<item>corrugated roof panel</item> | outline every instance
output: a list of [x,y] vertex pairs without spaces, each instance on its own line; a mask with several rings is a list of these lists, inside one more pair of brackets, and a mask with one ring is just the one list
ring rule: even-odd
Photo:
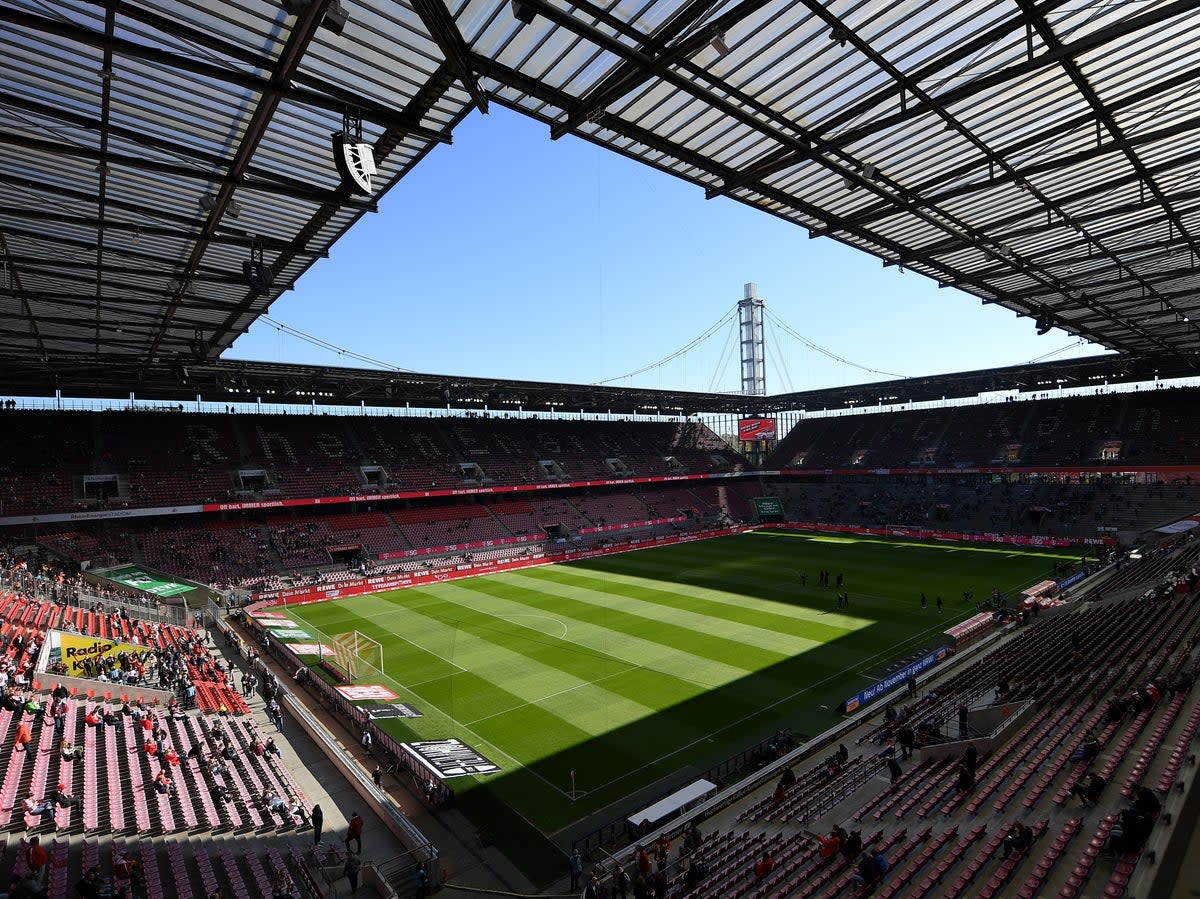
[[[1151,273],[1174,289],[1167,263],[1152,254],[1155,239],[1183,245],[1199,225],[1194,119],[1200,119],[1194,51],[1200,24],[1182,5],[1144,0],[1107,4],[1067,0],[1045,14],[1002,0],[909,0],[891,5],[848,0],[812,4],[770,0],[753,9],[733,0],[702,7],[680,0],[548,0],[558,23],[535,6],[532,24],[518,23],[508,0],[453,0],[443,6],[494,98],[560,126],[567,111],[592,113],[577,132],[627,155],[871,253],[1021,309],[1060,307],[1115,343],[1163,348],[1175,337],[1131,334],[1120,319],[1120,303],[1077,313],[1063,292],[1089,280],[1100,290],[1118,267]],[[339,197],[329,141],[347,108],[362,108],[365,139],[380,145],[378,183],[384,191],[432,146],[426,129],[449,130],[472,105],[464,79],[410,3],[374,0],[345,4],[350,18],[341,35],[288,15],[275,0],[127,0],[115,8],[112,79],[101,79],[106,9],[84,0],[57,2],[52,19],[38,0],[13,0],[0,15],[0,177],[0,203],[25,213],[1,219],[9,252],[79,262],[79,268],[30,269],[27,276],[55,289],[94,295],[97,243],[106,267],[154,266],[153,272],[102,275],[99,291],[118,312],[136,318],[135,305],[115,302],[120,291],[149,297],[172,290],[167,274],[194,275],[178,319],[211,323],[218,347],[227,346],[275,297],[251,297],[239,274],[253,233],[265,241],[279,290],[294,281],[366,208]],[[214,233],[201,199],[232,195],[239,215],[223,215]],[[593,112],[580,103],[618,71],[622,81]],[[304,45],[285,81],[267,81],[297,40]],[[163,345],[177,347],[188,329],[172,322],[162,329]],[[1130,143],[1118,146],[1102,122],[1110,117]],[[102,140],[108,155],[103,197],[97,163]],[[34,145],[53,163],[43,171],[28,160]],[[110,87],[107,123],[100,123],[104,84]],[[653,71],[642,67],[661,52],[670,59]],[[1142,285],[1153,304],[1157,281]],[[163,324],[170,295],[157,310]]]

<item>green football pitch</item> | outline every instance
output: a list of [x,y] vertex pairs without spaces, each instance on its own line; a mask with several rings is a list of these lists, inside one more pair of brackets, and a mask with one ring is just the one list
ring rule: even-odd
[[[500,766],[500,774],[450,781],[461,797],[486,794],[493,806],[506,806],[547,836],[566,831],[588,815],[632,813],[683,769],[697,773],[784,727],[812,736],[837,723],[837,705],[876,679],[882,666],[905,651],[931,643],[943,629],[975,612],[961,600],[964,589],[986,598],[994,587],[1012,595],[1048,576],[1054,561],[1079,558],[1063,551],[759,531],[752,533],[287,609],[288,613],[317,636],[359,630],[383,643],[386,679],[359,674],[358,683],[384,682],[424,716],[378,722],[402,741],[457,737]],[[836,587],[818,587],[817,572],[844,573],[849,609],[836,608]],[[939,594],[946,604],[941,614],[934,607]]]
[[179,583],[148,572],[135,566],[131,566],[104,572],[102,576],[118,583],[162,597],[170,597],[189,592],[196,588],[192,585]]

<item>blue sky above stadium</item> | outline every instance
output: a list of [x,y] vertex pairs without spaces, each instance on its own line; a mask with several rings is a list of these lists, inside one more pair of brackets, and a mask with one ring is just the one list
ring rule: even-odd
[[[397,368],[426,372],[692,390],[735,390],[739,387],[734,329],[726,321],[748,281],[756,282],[770,317],[842,361],[807,346],[776,323],[767,325],[768,393],[1024,363],[1039,358],[1061,359],[1098,353],[1060,330],[1038,337],[1033,322],[912,273],[904,272],[828,239],[811,240],[796,226],[728,199],[705,200],[701,189],[572,137],[552,142],[544,125],[495,106],[489,116],[474,114],[457,128],[453,146],[437,148],[380,202],[380,212],[362,220],[270,310],[270,319]],[[358,365],[362,362],[298,338],[268,321],[258,321],[225,357],[329,365]],[[687,353],[632,377],[624,377],[672,354],[712,328],[712,335]]]

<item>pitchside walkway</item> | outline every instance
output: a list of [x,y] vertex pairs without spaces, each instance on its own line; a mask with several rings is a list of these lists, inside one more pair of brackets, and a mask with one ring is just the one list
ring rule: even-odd
[[[531,893],[537,888],[496,848],[481,846],[475,826],[456,810],[434,810],[411,789],[411,779],[385,775],[381,787],[416,827],[438,848],[440,868],[453,884],[483,889]],[[387,828],[373,803],[364,801],[343,772],[303,730],[291,715],[285,715],[285,740],[300,765],[292,772],[310,797],[319,797],[325,814],[327,839],[340,846],[345,833],[345,819],[357,809],[367,820],[364,841],[364,862],[385,864],[404,855],[406,850]],[[378,761],[360,746],[360,732],[350,723],[330,712],[302,690],[295,694],[332,737],[341,756],[368,778]],[[295,693],[291,673],[269,656],[260,656],[259,665],[273,671],[285,690]],[[220,648],[237,668],[246,668],[246,660],[234,649]],[[252,712],[265,723],[265,703],[260,695],[251,701]],[[408,882],[393,885],[402,897],[413,891]],[[264,723],[264,732],[274,732],[274,726]],[[234,626],[246,641],[250,635]],[[311,843],[311,830],[303,834]],[[344,890],[348,884],[342,880],[339,887]]]

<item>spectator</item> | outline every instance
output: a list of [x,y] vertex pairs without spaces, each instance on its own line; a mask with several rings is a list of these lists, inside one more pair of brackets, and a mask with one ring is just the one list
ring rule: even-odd
[[1020,822],[1015,822],[1002,842],[1002,850],[1001,859],[1006,858],[1012,853],[1022,854],[1028,850],[1032,843],[1033,836],[1032,831]]
[[140,861],[136,859],[131,859],[123,851],[115,859],[113,865],[113,871],[114,877],[124,880],[129,880],[133,879],[140,865]]
[[26,722],[22,721],[18,726],[15,739],[14,752],[19,751],[26,751],[27,745],[31,742],[32,738],[30,727]]
[[967,744],[967,748],[964,752],[963,763],[967,768],[973,779],[977,768],[978,760],[978,751],[973,742]]
[[913,729],[906,724],[896,730],[896,740],[901,749],[901,757],[906,760],[912,755],[914,747],[915,737]]
[[1107,784],[1107,779],[1095,771],[1089,771],[1072,786],[1069,794],[1078,796],[1085,807],[1090,807],[1095,804]]
[[590,873],[587,884],[585,886],[582,895],[582,899],[602,899],[601,894],[601,885],[599,881],[598,873],[593,869]]
[[414,873],[413,881],[414,891],[414,899],[425,899],[428,883],[428,874],[424,866],[419,866]]
[[[689,853],[698,849],[701,845],[703,840],[701,832],[695,820],[689,825],[684,837],[683,843],[684,851]],[[793,780],[795,775],[793,774]]]
[[44,882],[48,867],[49,857],[45,849],[41,847],[39,837],[35,835],[30,838],[25,848],[26,860],[30,873],[40,885]]
[[961,763],[957,766],[956,775],[956,788],[960,791],[966,791],[974,788],[975,779],[974,774],[967,767],[965,763]]
[[350,884],[352,894],[356,894],[359,886],[359,875],[361,867],[361,862],[359,854],[349,854],[342,869]]
[[7,893],[1,894],[6,899],[43,899],[47,894],[36,877],[31,873],[21,878],[15,874],[10,877],[9,889]]
[[153,782],[153,787],[158,794],[169,795],[174,791],[175,786],[171,778],[164,770],[160,770]]
[[1161,803],[1156,795],[1150,788],[1143,787],[1138,790],[1136,797],[1132,803],[1132,807],[1142,814],[1153,820],[1157,818],[1161,810]]
[[357,848],[357,853],[361,854],[362,850],[362,842],[361,837],[364,824],[363,818],[356,811],[349,821],[348,826],[347,835],[344,841],[345,846],[348,852],[351,841],[355,843]]
[[819,850],[822,860],[828,860],[834,857],[838,852],[840,848],[840,838],[835,832],[823,837],[818,837]]
[[900,764],[893,758],[888,758],[885,763],[890,775],[890,782],[893,786],[899,780],[902,775],[902,770]]
[[383,773],[382,767],[377,764],[372,773],[372,779],[374,784],[377,788],[381,788]]
[[[629,875],[623,866],[619,865],[614,869],[612,880],[612,891],[611,895],[618,895],[623,899],[628,899],[628,892],[631,886],[631,880]],[[689,875],[693,869],[689,866]]]
[[1139,850],[1148,837],[1153,825],[1153,821],[1133,807],[1121,811],[1117,824],[1111,832],[1103,848],[1104,852],[1119,855]]
[[31,797],[28,797],[22,801],[22,808],[25,815],[40,816],[54,813],[54,803],[48,799],[36,800]]
[[310,820],[313,827],[313,845],[317,846],[321,844],[321,837],[323,826],[323,811],[318,803],[313,808],[310,814]]
[[76,884],[75,888],[81,899],[101,899],[103,884],[100,879],[98,867],[94,866],[86,872],[81,880]]
[[570,885],[570,892],[576,892],[579,888],[579,881],[583,871],[583,862],[581,852],[577,847],[573,852],[569,859]]
[[1088,737],[1069,755],[1069,760],[1073,762],[1088,761],[1095,757],[1100,751],[1100,744],[1094,737]]
[[82,747],[77,747],[70,741],[65,741],[62,745],[60,750],[61,760],[68,762],[83,759],[83,753]]
[[768,876],[775,868],[775,861],[770,851],[766,850],[754,866],[754,871],[756,879],[761,880]]
[[852,881],[861,888],[873,883],[877,876],[877,867],[874,857],[869,850],[864,850],[860,855],[856,866],[856,870],[852,877]]
[[69,795],[66,791],[66,787],[64,782],[58,782],[53,797],[54,802],[57,806],[61,807],[82,808],[84,801],[80,798]]
[[857,829],[851,831],[843,842],[840,850],[843,856],[847,859],[852,859],[862,850],[863,846],[861,831]]
[[652,864],[649,854],[643,846],[638,846],[635,852],[635,860],[639,874],[644,877],[650,875]]
[[272,899],[298,899],[294,884],[289,874],[284,869],[280,868],[276,870],[275,878],[272,883]]

